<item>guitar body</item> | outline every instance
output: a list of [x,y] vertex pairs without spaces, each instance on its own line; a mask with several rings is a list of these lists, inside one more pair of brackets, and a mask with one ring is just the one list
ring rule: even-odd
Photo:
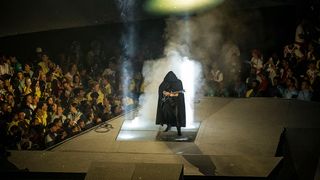
[[179,90],[181,91],[177,91],[171,92],[170,90],[169,95],[164,95],[163,93],[163,98],[162,96],[161,100],[163,103],[167,101],[167,100],[171,98],[178,97],[179,95],[179,93],[183,93],[186,91],[183,90]]

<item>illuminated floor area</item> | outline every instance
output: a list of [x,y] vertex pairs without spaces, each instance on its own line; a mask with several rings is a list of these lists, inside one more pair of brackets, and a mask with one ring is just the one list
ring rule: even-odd
[[176,127],[172,127],[168,132],[164,132],[166,125],[162,126],[158,125],[155,125],[155,119],[143,119],[137,115],[136,110],[127,114],[124,118],[125,119],[123,123],[120,131],[117,137],[117,141],[162,141],[185,142],[192,142],[195,140],[198,130],[200,126],[200,122],[194,122],[186,127],[182,127],[182,135],[178,137]]
[[[283,127],[319,127],[320,105],[319,103],[266,98],[236,99],[228,98],[213,98],[209,97],[200,99],[200,103],[195,105],[195,117],[199,125],[198,132],[193,142],[184,141],[180,142],[174,141],[161,141],[156,139],[159,131],[159,126],[155,126],[153,119],[145,128],[126,129],[126,116],[119,117],[109,122],[114,128],[109,131],[94,130],[72,139],[56,147],[50,151],[42,151],[34,152],[29,151],[19,152],[14,150],[8,160],[21,169],[27,168],[31,171],[46,172],[87,172],[92,162],[117,163],[182,163],[184,167],[184,174],[191,175],[259,176],[263,177],[268,175],[277,164],[281,158],[274,157]],[[127,131],[142,131],[146,131],[134,139],[125,140],[122,135]],[[166,133],[169,137],[171,132],[175,136],[175,128],[170,132]],[[130,119],[135,119],[132,115]]]

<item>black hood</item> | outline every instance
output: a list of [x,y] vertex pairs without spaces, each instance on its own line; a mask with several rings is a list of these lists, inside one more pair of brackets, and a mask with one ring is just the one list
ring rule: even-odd
[[171,71],[167,73],[164,79],[164,81],[169,82],[173,82],[178,81],[178,79],[176,75]]

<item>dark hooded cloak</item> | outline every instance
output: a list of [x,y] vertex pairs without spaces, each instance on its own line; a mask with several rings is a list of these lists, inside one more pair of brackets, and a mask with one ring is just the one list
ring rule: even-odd
[[183,88],[182,81],[177,78],[175,74],[172,71],[168,72],[163,81],[160,85],[158,91],[158,104],[157,109],[156,124],[160,124],[161,125],[165,124],[173,126],[185,127],[186,125],[186,120],[184,93],[180,93],[177,97],[168,97],[164,102],[163,100],[164,94],[163,96],[163,91],[174,92],[179,91],[183,91]]

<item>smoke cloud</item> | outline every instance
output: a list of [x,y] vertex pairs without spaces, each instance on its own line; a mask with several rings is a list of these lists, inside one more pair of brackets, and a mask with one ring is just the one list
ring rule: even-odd
[[[209,70],[213,62],[220,62],[222,67],[226,68],[228,64],[240,59],[240,51],[238,46],[234,42],[250,36],[246,28],[247,24],[250,20],[250,15],[242,15],[241,17],[224,9],[214,9],[213,11],[188,17],[179,17],[169,18],[166,22],[166,45],[164,49],[164,57],[160,59],[145,61],[143,68],[143,75],[145,78],[145,91],[143,96],[141,96],[140,102],[141,108],[138,115],[146,119],[155,119],[158,96],[158,88],[164,77],[168,71],[173,71],[183,83],[186,93],[185,93],[187,113],[193,112],[193,106],[195,98],[202,93],[201,88],[204,83],[204,76]],[[194,116],[191,114],[187,115],[187,117]]]

